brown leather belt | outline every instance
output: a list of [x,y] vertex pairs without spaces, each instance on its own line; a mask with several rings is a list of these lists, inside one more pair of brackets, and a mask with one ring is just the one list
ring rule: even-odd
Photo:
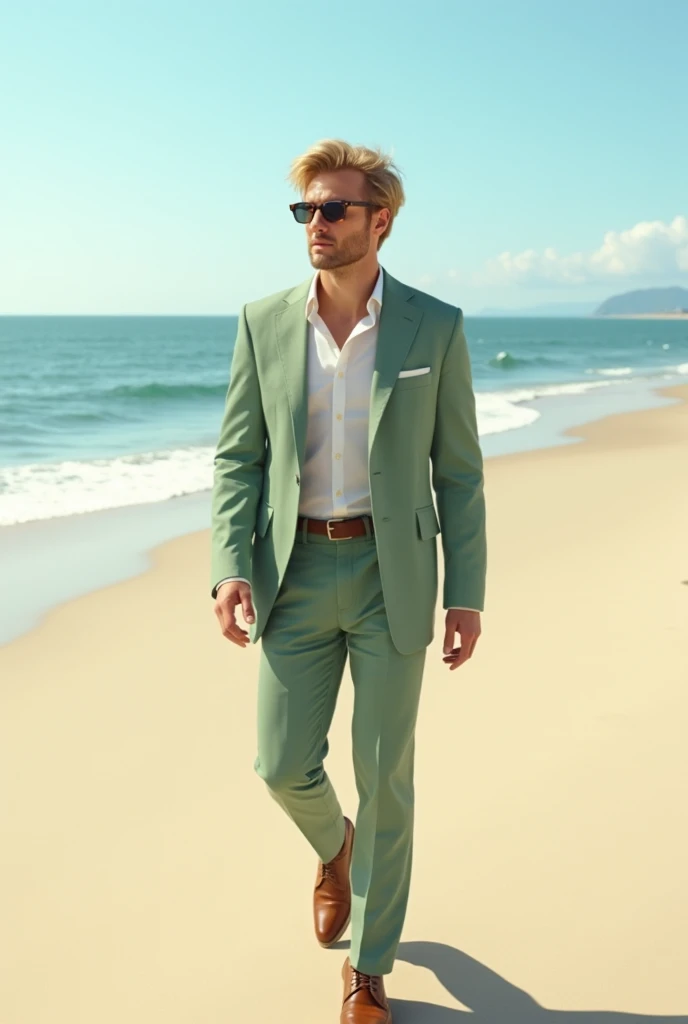
[[[305,518],[307,520],[307,532],[325,536],[332,540],[342,540],[358,538],[374,534],[373,520],[371,516],[366,515],[353,518],[324,520],[298,516],[297,521],[297,528],[302,531]],[[369,526],[369,535],[366,530],[366,520]]]

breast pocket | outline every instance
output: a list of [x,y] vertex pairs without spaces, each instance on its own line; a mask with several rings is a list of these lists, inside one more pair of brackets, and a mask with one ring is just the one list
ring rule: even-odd
[[428,371],[423,373],[406,376],[398,376],[393,389],[394,392],[406,391],[429,386],[432,380],[432,372]]

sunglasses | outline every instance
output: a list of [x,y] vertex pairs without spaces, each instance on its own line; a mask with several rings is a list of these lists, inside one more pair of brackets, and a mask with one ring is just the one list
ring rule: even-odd
[[352,206],[378,208],[377,204],[363,201],[348,201],[333,200],[318,204],[302,202],[290,204],[290,208],[296,221],[302,224],[306,224],[311,222],[317,210],[321,210],[325,220],[331,223],[341,221],[346,217],[347,207]]

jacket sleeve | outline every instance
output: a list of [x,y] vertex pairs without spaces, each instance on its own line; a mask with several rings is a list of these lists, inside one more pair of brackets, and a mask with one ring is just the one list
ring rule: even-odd
[[436,493],[445,567],[443,605],[445,609],[461,606],[483,611],[484,607],[486,571],[486,522],[482,452],[480,448],[470,362],[463,326],[463,313],[459,309],[440,375],[435,427],[431,451],[433,487]]
[[229,576],[236,576],[251,581],[251,555],[257,508],[263,485],[263,473],[266,455],[266,430],[253,345],[244,307],[242,307],[232,360],[224,413],[214,460],[214,476],[211,507],[211,593],[215,598],[217,582]]

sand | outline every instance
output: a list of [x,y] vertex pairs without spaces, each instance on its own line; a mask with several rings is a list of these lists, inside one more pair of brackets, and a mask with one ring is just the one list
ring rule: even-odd
[[[552,1024],[559,1014],[583,1013],[574,1024],[602,1024],[601,1013],[669,1015],[688,1023],[688,825],[686,813],[688,701],[688,386],[668,392],[683,401],[648,411],[612,417],[576,430],[583,443],[487,460],[490,569],[483,635],[472,662],[452,674],[441,664],[442,608],[429,657],[418,729],[416,841],[412,892],[399,959],[387,983],[397,1024],[459,1024],[467,1009],[479,1015],[478,1024]],[[254,775],[256,646],[241,652],[220,636],[208,590],[208,533],[203,530],[156,548],[152,571],[60,606],[38,628],[0,650],[0,1021],[4,1024],[335,1024],[340,1015],[340,969],[349,942],[323,952],[312,937],[310,905],[315,856]],[[328,769],[350,814],[356,813],[350,751],[351,683],[347,672],[331,736]]]

